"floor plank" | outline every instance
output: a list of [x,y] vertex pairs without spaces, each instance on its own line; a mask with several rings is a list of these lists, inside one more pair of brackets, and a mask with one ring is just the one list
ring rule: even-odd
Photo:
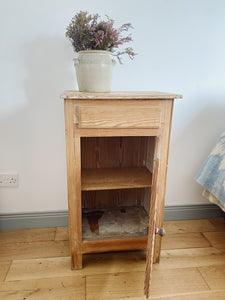
[[[6,279],[7,281],[14,280],[34,278],[65,276],[72,276],[74,273],[78,275],[85,275],[109,273],[133,271],[145,271],[145,251],[134,251],[128,252],[109,253],[84,255],[84,267],[82,270],[70,271],[70,257],[43,258],[39,259],[15,260],[12,263]],[[185,268],[225,264],[225,255],[218,250],[212,247],[206,248],[183,249],[171,250],[163,250],[161,256],[160,264],[155,264],[154,269]]]
[[180,233],[176,233],[178,234],[167,234],[163,237],[162,242],[162,249],[175,249],[194,248],[201,247],[199,248],[211,246],[210,245],[210,244],[206,238],[200,233],[184,233],[186,234]]
[[[191,292],[187,294],[183,294],[167,296],[153,297],[150,298],[150,300],[156,299],[155,300],[159,299],[164,300],[213,300],[211,299],[220,300],[224,300],[225,298],[225,291],[218,290],[220,291],[209,291],[199,292],[193,293]],[[133,299],[128,299],[131,300],[135,300]]]
[[220,300],[224,300],[225,298],[225,291],[208,291],[206,292],[202,292],[193,294],[193,293],[188,294],[190,295],[179,295],[175,296],[161,297],[157,299],[168,300],[213,300],[211,299]]
[[[102,274],[100,275],[88,275],[86,278],[86,286],[87,300],[112,299],[122,299],[125,297],[142,297],[143,295],[144,272],[130,272],[128,273]],[[188,268],[184,269],[172,269],[160,271],[153,271],[151,290],[151,295],[168,295],[176,291],[176,293],[183,293],[191,291],[205,291],[209,289],[197,268]]]
[[69,240],[69,236],[68,227],[57,227],[56,232],[55,240],[57,241],[62,240]]
[[206,292],[202,292],[193,294],[194,293],[192,293],[188,295],[179,295],[175,296],[161,297],[157,299],[168,300],[213,300],[211,299],[220,300],[224,300],[225,298],[225,291],[210,291]]
[[38,228],[36,229],[32,229],[14,230],[0,231],[0,243],[1,245],[10,243],[25,242],[45,241],[53,241],[55,237],[56,229],[57,228]]
[[[217,218],[215,219],[209,219],[209,221],[216,229],[216,231],[225,231],[225,218]],[[209,230],[204,230],[207,231]]]
[[31,279],[50,278],[54,278],[64,276],[73,276],[73,274],[80,275],[85,274],[79,270],[77,271],[71,271],[71,264],[70,257],[56,257],[54,258],[29,259],[23,260],[14,260],[7,275],[6,280],[7,281],[26,280]]
[[[152,296],[148,299],[151,300],[195,300],[213,300],[211,299],[220,300],[224,300],[225,298],[225,290],[221,290],[217,291],[207,291],[199,292],[191,293],[193,292],[182,294],[175,294],[167,296]],[[140,296],[142,297],[127,297],[121,299],[125,300],[146,300],[145,296]],[[117,300],[112,298],[109,300]]]
[[225,291],[225,265],[218,266],[217,264],[217,266],[213,266],[201,267],[199,269],[202,275],[212,290],[224,289],[224,293]]
[[28,280],[5,282],[0,283],[0,299],[62,299],[70,299],[85,300],[85,278],[80,276],[74,276],[72,277],[66,277],[52,278],[46,279],[46,278],[35,280]]
[[4,281],[9,270],[10,266],[12,262],[13,261],[2,261],[0,264],[0,281]]
[[225,231],[220,231],[222,232],[204,232],[204,235],[210,243],[212,245],[215,247],[225,251]]
[[[84,269],[71,272],[70,265],[68,234],[68,227],[52,228],[11,231],[5,232],[0,234],[0,293],[0,299],[66,299],[91,300],[96,299],[100,300],[115,299],[144,300],[143,290],[145,265],[145,251],[136,251],[112,253],[105,253],[84,255]],[[225,300],[225,249],[224,238],[225,230],[223,230],[224,223],[223,219],[212,219],[206,220],[170,221],[166,222],[167,235],[163,238],[163,247],[160,264],[154,264],[151,294],[151,299],[174,300],[207,300],[212,299]]]
[[225,254],[218,250],[212,247],[206,248],[195,248],[185,249],[167,250],[163,250],[161,254],[160,264],[155,264],[154,267],[156,269],[181,268],[195,267],[215,265],[225,265]]
[[186,233],[203,232],[208,231],[208,232],[212,231],[216,231],[216,226],[208,220],[206,219],[202,219],[204,220],[192,220],[190,223],[190,220],[169,221],[165,221],[163,226],[166,231],[167,234]]
[[50,257],[65,256],[69,255],[69,245],[68,241],[44,241],[39,242],[35,242],[17,243],[13,243],[5,244],[1,247],[0,248],[0,261],[5,260],[26,259],[31,258]]
[[48,278],[60,276],[73,276],[73,274],[80,275],[98,274],[109,273],[132,271],[144,271],[146,262],[145,257],[145,251],[135,251],[131,252],[127,252],[109,253],[97,254],[85,255],[83,261],[84,259],[84,269],[71,271],[71,264],[70,257],[63,257],[23,260],[17,260],[13,261],[7,276],[6,279],[7,281],[23,279],[25,280],[30,278]]

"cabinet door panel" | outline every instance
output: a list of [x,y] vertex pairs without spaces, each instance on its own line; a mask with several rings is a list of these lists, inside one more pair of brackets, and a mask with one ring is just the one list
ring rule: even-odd
[[149,229],[147,246],[146,261],[145,281],[144,290],[145,294],[147,298],[149,297],[150,289],[151,277],[152,269],[154,254],[155,239],[156,231],[156,210],[158,198],[158,191],[157,193],[158,187],[158,176],[159,160],[158,157],[155,161],[154,165],[153,174],[153,183],[152,187],[150,204],[149,225]]

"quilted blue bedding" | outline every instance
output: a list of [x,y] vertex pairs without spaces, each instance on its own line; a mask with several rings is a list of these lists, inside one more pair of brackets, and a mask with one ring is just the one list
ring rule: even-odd
[[217,142],[215,146],[195,178],[198,183],[203,186],[203,196],[213,203],[217,204],[225,212],[225,131],[220,137]]

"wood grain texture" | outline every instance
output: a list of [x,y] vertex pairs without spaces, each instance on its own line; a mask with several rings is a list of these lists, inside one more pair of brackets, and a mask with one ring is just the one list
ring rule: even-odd
[[[65,276],[81,275],[110,273],[121,272],[129,272],[144,271],[146,262],[146,252],[143,250],[139,251],[121,252],[107,253],[103,253],[84,255],[84,268],[80,270],[71,271],[70,266],[70,258],[66,257],[44,258],[36,259],[14,260],[6,279],[7,281],[40,278],[47,278]],[[218,250],[212,247],[206,248],[181,249],[173,250],[162,250],[162,252],[160,264],[154,264],[153,269],[156,270],[173,269],[195,267],[212,266],[223,265],[225,261],[225,255]]]
[[63,92],[60,97],[63,99],[111,99],[109,100],[118,99],[132,99],[136,100],[141,99],[141,100],[146,99],[181,99],[183,95],[160,92],[149,91],[143,92],[137,91],[139,92],[133,92],[127,91],[129,92],[125,92],[117,91],[119,92],[101,93],[90,93],[80,92],[72,90],[71,90]]
[[147,137],[131,137],[121,136],[119,137],[97,137],[87,138],[85,137],[81,138],[81,163],[82,169],[101,168],[117,168],[140,167],[145,167],[144,161],[146,158],[146,143]]
[[113,239],[89,241],[84,241],[82,244],[82,252],[85,253],[96,253],[114,251],[136,250],[142,249],[146,249],[147,245],[147,237],[137,237],[135,238],[114,239]]
[[[155,299],[155,300],[159,299],[164,300],[213,300],[211,299],[220,300],[224,300],[225,298],[225,291],[205,291],[203,292],[197,292],[193,293],[191,292],[187,294],[180,294],[176,295],[176,294],[168,296],[152,297],[149,299]],[[132,297],[132,300],[140,300],[143,298],[133,299]],[[124,300],[128,300],[126,297]],[[142,299],[144,300],[144,298]]]
[[0,281],[4,281],[11,265],[12,261],[8,260],[10,261],[1,261],[0,264]]
[[[146,166],[151,173],[153,172],[154,156],[155,158],[156,142],[157,138],[156,137],[152,137],[148,136],[145,140],[146,145],[144,145],[145,153],[144,157]],[[146,188],[142,197],[142,204],[144,207],[147,213],[149,214],[150,208],[150,204],[151,190],[149,187],[147,190]]]
[[70,257],[43,258],[41,259],[14,260],[7,276],[6,281],[22,280],[44,278],[52,278],[66,276],[72,276],[77,275],[81,276],[90,275],[109,273],[121,272],[144,271],[145,267],[146,259],[145,250],[138,250],[140,251],[121,252],[103,253],[84,255],[83,262],[84,260],[84,268],[79,270],[72,271],[70,267]]
[[[183,293],[175,294],[167,296],[152,296],[148,299],[153,300],[178,300],[210,300],[214,299],[219,300],[224,300],[225,295],[225,291],[200,291],[202,292],[197,292],[191,293],[193,292],[187,293]],[[138,297],[123,297],[119,299],[128,300],[146,300],[146,297],[142,296]],[[118,298],[110,298],[110,300],[118,300]]]
[[42,241],[38,242],[14,243],[5,244],[1,247],[0,248],[0,262],[4,260],[20,259],[29,258],[50,257],[65,256],[69,255],[69,245],[68,241]]
[[[160,161],[158,173],[159,173],[159,181],[158,186],[160,183],[160,188],[158,192],[157,210],[156,223],[156,228],[163,228],[164,208],[165,204],[166,182],[168,162],[170,135],[172,122],[173,104],[174,104],[172,100],[168,100],[164,102],[164,106],[162,120],[163,124],[161,134],[159,138],[158,153],[158,157]],[[154,262],[159,262],[160,256],[162,237],[157,235],[155,240],[154,257]]]
[[220,289],[224,289],[224,293],[225,291],[225,263],[221,265],[212,266],[200,267],[199,269],[201,273],[208,285],[209,285],[210,289],[215,290]]
[[213,225],[210,221],[211,220],[203,219],[201,220],[192,220],[192,222],[188,221],[190,220],[169,221],[165,221],[164,223],[164,227],[166,231],[167,234],[186,233],[203,232],[207,231],[211,232],[216,231],[216,226]]
[[152,182],[152,177],[150,173],[147,168],[143,167],[133,167],[128,168],[114,168],[92,169],[83,169],[81,177],[81,188],[83,191],[98,190],[118,189],[139,188],[150,187]]
[[[121,137],[110,137],[87,138],[85,137],[81,139],[82,172],[86,169],[106,168],[129,168],[133,167],[135,168],[144,166],[146,159],[147,137]],[[82,192],[82,206],[85,208],[93,208],[95,207],[102,208],[124,206],[133,206],[142,204],[144,195],[140,188],[135,190],[133,185],[133,188],[129,190],[124,189],[120,190],[119,189],[114,191],[101,190],[90,192]],[[132,182],[138,179],[135,173],[132,179]],[[149,140],[154,141],[152,137]]]
[[198,248],[167,250],[162,250],[161,255],[160,264],[155,264],[154,267],[156,269],[164,269],[181,268],[194,267],[209,266],[225,264],[225,255],[219,250],[212,247],[207,247],[205,248]]
[[[129,272],[125,273],[105,274],[93,276],[87,276],[86,280],[87,300],[108,299],[122,299],[125,297],[143,297],[143,284],[145,273],[143,272]],[[187,268],[185,269],[178,269],[158,271],[153,270],[151,293],[152,296],[157,295],[167,295],[173,293],[174,289],[178,293],[186,293],[190,291],[205,291],[209,289],[197,268]]]
[[68,227],[57,227],[56,231],[55,240],[58,241],[65,241],[69,240],[69,231]]
[[82,137],[103,137],[101,136],[108,137],[126,137],[124,136],[134,137],[147,136],[145,137],[152,136],[158,136],[162,133],[160,128],[147,128],[142,129],[134,128],[116,128],[112,129],[106,128],[102,129],[97,128],[93,129],[81,129],[77,128],[76,130],[78,134]]
[[145,277],[144,288],[144,292],[146,296],[146,298],[148,298],[150,294],[151,280],[152,274],[153,260],[155,243],[156,229],[156,218],[157,212],[156,210],[158,198],[159,182],[158,174],[159,168],[159,158],[157,157],[158,153],[158,146],[159,142],[157,138],[156,146],[157,148],[155,152],[156,158],[155,156],[153,171],[153,182],[152,187],[150,204],[149,219],[149,226],[148,241],[147,245],[146,264]]
[[144,189],[140,188],[136,189],[124,189],[108,190],[86,191],[82,191],[82,208],[85,209],[96,209],[94,208],[102,209],[106,209],[119,207],[132,206],[142,206],[143,192]]
[[204,235],[212,246],[217,247],[218,247],[225,250],[225,231],[220,231],[222,232],[204,232]]
[[[49,255],[54,255],[48,244],[42,245],[53,241],[34,242],[19,242],[15,244],[10,243],[18,252],[15,260],[9,265],[10,261],[1,256],[0,269],[0,274],[2,274],[3,285],[0,286],[0,299],[7,299],[51,299],[51,295],[56,299],[83,299],[82,292],[86,288],[86,299],[112,299],[117,300],[121,299],[144,300],[143,285],[146,260],[146,250],[123,252],[103,253],[84,255],[84,268],[80,270],[72,271],[70,267],[70,257],[56,256],[58,257],[46,257]],[[225,293],[224,283],[225,277],[225,256],[223,249],[219,249],[209,246],[205,246],[200,248],[195,248],[162,250],[160,264],[154,264],[150,299],[175,300],[207,300],[216,299],[220,300],[224,299]],[[176,221],[176,228],[199,228],[201,231],[201,225],[195,221],[189,220],[185,227],[183,222]],[[185,232],[181,235],[188,235],[188,246],[190,246],[191,237],[193,237],[193,246],[197,236],[192,233]],[[40,258],[29,258],[32,252],[37,255],[36,248],[41,249],[38,254]],[[64,227],[61,233],[62,240],[66,236],[67,228]],[[179,240],[181,233],[172,233],[170,235]],[[62,254],[69,250],[68,241],[64,246]],[[21,229],[21,240],[25,232]],[[79,280],[86,275],[87,281],[85,284],[85,279]],[[43,231],[43,239],[47,233]],[[20,229],[17,233],[19,240]],[[20,243],[24,247],[17,247]],[[204,219],[201,224],[206,224]],[[37,231],[31,232],[31,236]],[[39,231],[39,237],[41,240],[41,234]],[[24,252],[23,256],[20,255],[23,250]],[[37,243],[41,244],[40,248]],[[193,232],[196,234],[201,232]],[[9,270],[5,269],[9,266]]]
[[163,237],[162,244],[162,249],[174,249],[191,248],[204,247],[208,247],[211,245],[210,244],[206,238],[200,233],[196,232],[198,233],[189,233],[183,234],[179,233],[175,234],[167,234]]
[[22,280],[7,282],[0,283],[0,298],[3,299],[59,299],[74,299],[85,300],[85,278],[77,276],[71,277],[46,278],[33,280]]
[[69,213],[69,233],[70,239],[71,261],[71,265],[72,269],[78,269],[82,267],[82,254],[80,249],[80,245],[82,240],[82,230],[81,207],[81,160],[80,137],[74,133],[74,118],[75,108],[72,100],[66,100],[64,104],[65,115],[66,141],[67,170],[68,201]]
[[[218,218],[214,219],[209,219],[209,222],[217,229],[214,231],[225,231],[225,219],[223,218]],[[208,229],[207,231],[209,231]]]
[[71,259],[69,255],[66,257],[61,256],[53,258],[52,257],[48,258],[24,259],[13,260],[9,271],[5,280],[6,281],[14,281],[34,279],[47,278],[55,278],[59,277],[79,275],[83,275],[84,273],[80,273],[80,269],[75,271],[71,270]]
[[159,103],[152,105],[149,104],[147,108],[145,102],[144,105],[139,105],[127,106],[126,103],[118,107],[112,103],[111,105],[103,106],[105,105],[87,106],[82,106],[79,108],[78,125],[79,128],[142,128],[159,128],[161,124],[161,108]]
[[23,242],[42,241],[53,241],[55,237],[56,229],[57,228],[38,228],[36,229],[32,229],[14,230],[0,231],[0,243],[1,245],[11,243]]

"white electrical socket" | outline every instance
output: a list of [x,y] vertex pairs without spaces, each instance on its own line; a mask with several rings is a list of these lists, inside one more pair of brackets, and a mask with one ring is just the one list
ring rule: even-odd
[[18,174],[16,173],[0,173],[0,187],[18,187]]

